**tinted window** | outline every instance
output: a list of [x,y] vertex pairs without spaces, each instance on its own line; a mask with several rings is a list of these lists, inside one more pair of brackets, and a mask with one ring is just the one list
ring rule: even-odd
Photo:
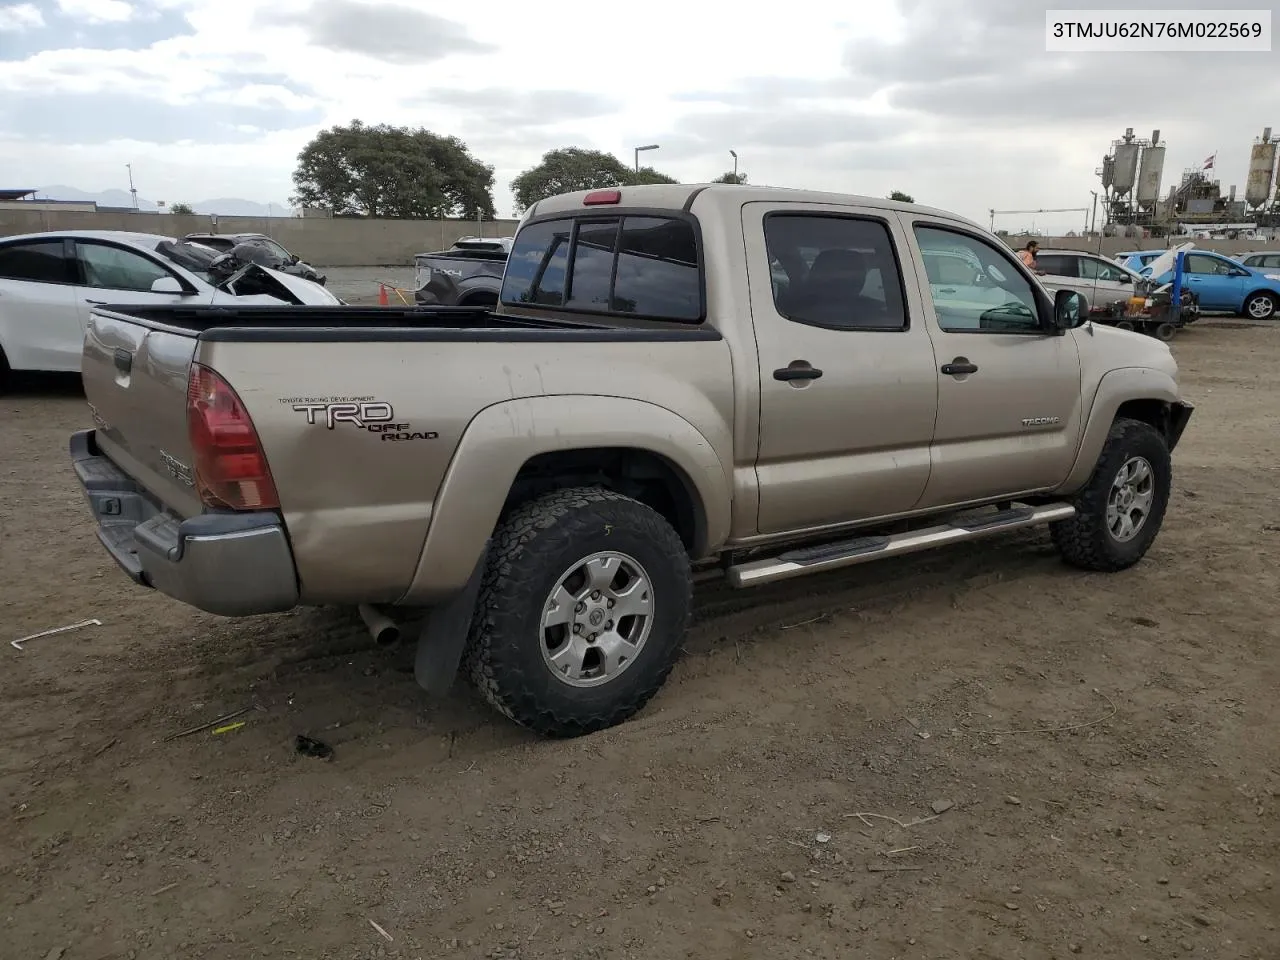
[[530,225],[522,229],[514,245],[505,270],[501,298],[504,303],[557,306],[563,303],[569,242],[572,229],[572,221],[548,221]]
[[663,218],[627,217],[624,222],[614,286],[613,309],[619,312],[689,321],[696,321],[701,315],[701,297],[696,240],[692,228],[686,221]]
[[[915,233],[924,261],[939,326],[944,330],[954,332],[988,331],[993,332],[1039,331],[1041,327],[1036,298],[1030,282],[1016,269],[1010,258],[983,240],[958,232],[917,225]],[[980,271],[971,285],[960,285],[948,282],[930,267],[943,259],[948,256],[970,259],[977,263]]]
[[38,241],[0,247],[0,278],[53,283],[64,283],[68,281],[67,263],[63,252],[64,246],[62,240]]
[[[1050,275],[1069,277],[1077,277],[1077,258],[1071,256],[1050,254],[1038,254],[1036,258],[1041,270]],[[1086,276],[1082,269],[1079,275]],[[1083,260],[1080,264],[1083,268]]]
[[617,218],[608,221],[598,222],[579,221],[577,241],[574,247],[568,305],[576,308],[604,311],[609,309],[613,261],[618,229]]
[[501,300],[505,303],[559,306],[562,302],[570,236],[577,231],[568,306],[594,312],[607,312],[651,319],[696,322],[702,318],[702,301],[697,243],[693,225],[686,220],[666,217],[623,217],[620,242],[617,218],[545,221],[524,227],[516,238],[506,269]]
[[792,321],[832,329],[903,330],[908,326],[901,278],[888,228],[879,221],[835,216],[775,214],[765,219],[765,238],[774,278],[774,302],[779,314]]

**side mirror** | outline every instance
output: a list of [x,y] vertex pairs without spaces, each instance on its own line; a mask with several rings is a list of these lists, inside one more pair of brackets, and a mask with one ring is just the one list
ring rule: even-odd
[[1053,324],[1055,329],[1064,331],[1081,326],[1087,318],[1087,313],[1083,297],[1074,290],[1061,289],[1056,292],[1054,299],[1054,305]]
[[152,293],[181,295],[186,295],[188,292],[176,278],[169,276],[156,279],[152,284],[150,289]]
[[1118,283],[1123,284],[1129,284],[1132,282],[1132,278],[1126,274],[1122,274],[1117,281]]

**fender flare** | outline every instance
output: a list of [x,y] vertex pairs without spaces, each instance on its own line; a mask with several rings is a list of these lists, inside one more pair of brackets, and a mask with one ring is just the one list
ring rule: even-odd
[[1081,488],[1088,482],[1120,407],[1126,402],[1138,400],[1174,404],[1181,400],[1177,383],[1173,376],[1163,370],[1147,367],[1128,367],[1110,371],[1103,375],[1092,398],[1085,418],[1076,458],[1067,479],[1055,492],[1071,493]]
[[527,461],[540,454],[598,448],[628,448],[658,455],[682,473],[703,517],[707,552],[725,541],[730,531],[732,497],[730,428],[726,423],[719,438],[725,457],[703,433],[684,418],[663,406],[635,399],[601,396],[557,395],[514,399],[489,406],[472,419],[458,444],[432,505],[431,519],[412,582],[398,603],[430,606],[462,590],[496,524],[516,476]]

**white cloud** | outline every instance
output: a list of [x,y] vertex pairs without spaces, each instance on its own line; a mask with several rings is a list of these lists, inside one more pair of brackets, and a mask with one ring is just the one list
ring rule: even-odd
[[[1074,207],[1088,205],[1100,157],[1126,126],[1161,128],[1170,148],[1164,183],[1217,149],[1224,185],[1242,183],[1250,141],[1265,124],[1279,125],[1280,76],[1274,55],[1243,55],[1227,61],[1139,54],[1048,57],[1043,50],[1043,9],[1095,5],[1097,0],[895,0],[858,4],[821,0],[755,15],[746,7],[658,0],[623,10],[577,0],[562,0],[551,17],[545,4],[459,4],[442,0],[237,0],[238,8],[196,0],[57,0],[90,25],[57,48],[0,61],[0,122],[6,101],[106,91],[198,111],[216,107],[220,118],[194,140],[185,126],[170,142],[49,143],[23,127],[0,135],[0,181],[31,182],[33,177],[95,189],[115,184],[124,162],[133,162],[143,190],[171,196],[239,196],[266,201],[287,197],[297,152],[320,127],[352,120],[420,125],[464,139],[479,158],[496,166],[498,209],[510,210],[507,183],[551,147],[574,145],[608,150],[630,164],[634,144],[660,143],[643,161],[685,181],[706,180],[732,167],[731,148],[751,181],[884,196],[894,188],[986,223],[988,209]],[[1039,220],[1042,229],[1080,227],[1074,215]],[[14,10],[40,11],[30,3],[0,8],[0,25],[18,20]],[[1204,6],[1203,0],[1160,0],[1159,7]],[[156,40],[155,23],[181,23]],[[111,43],[93,43],[93,30],[110,31]],[[263,110],[277,111],[282,125],[272,130]],[[115,40],[133,29],[146,41]]]
[[45,23],[43,16],[38,8],[30,3],[22,3],[14,5],[0,6],[0,32],[21,32],[29,29],[42,27]]
[[125,22],[134,15],[134,8],[123,0],[56,0],[59,11],[64,15],[89,24]]

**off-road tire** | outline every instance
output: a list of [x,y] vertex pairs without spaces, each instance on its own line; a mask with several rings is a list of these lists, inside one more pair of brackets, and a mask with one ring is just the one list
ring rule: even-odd
[[[1072,499],[1077,513],[1072,518],[1051,524],[1051,536],[1064,561],[1078,568],[1100,572],[1115,572],[1128,568],[1143,558],[1159,532],[1168,504],[1172,479],[1170,453],[1165,438],[1149,424],[1128,418],[1117,418],[1113,424],[1088,484]],[[1116,540],[1106,522],[1108,499],[1113,483],[1122,467],[1133,457],[1141,457],[1149,463],[1154,477],[1154,495],[1150,510],[1137,534],[1128,542]]]
[[[1275,320],[1280,305],[1275,295],[1265,292],[1257,292],[1248,296],[1241,309],[1241,317],[1252,320]],[[1252,306],[1256,301],[1264,301],[1271,307],[1267,312],[1256,315]]]
[[1175,324],[1166,321],[1155,325],[1152,334],[1155,338],[1163,342],[1168,342],[1172,340],[1176,333],[1176,328]]
[[[660,514],[634,499],[601,487],[578,487],[551,492],[519,506],[501,520],[492,542],[464,657],[464,672],[484,698],[505,716],[545,736],[571,738],[619,724],[639,711],[662,686],[673,666],[688,623],[692,586],[688,555],[678,535]],[[569,566],[598,552],[614,550],[629,555],[644,567],[652,584],[654,621],[639,654],[616,678],[594,687],[573,687],[557,679],[544,662],[541,614],[557,578]]]

